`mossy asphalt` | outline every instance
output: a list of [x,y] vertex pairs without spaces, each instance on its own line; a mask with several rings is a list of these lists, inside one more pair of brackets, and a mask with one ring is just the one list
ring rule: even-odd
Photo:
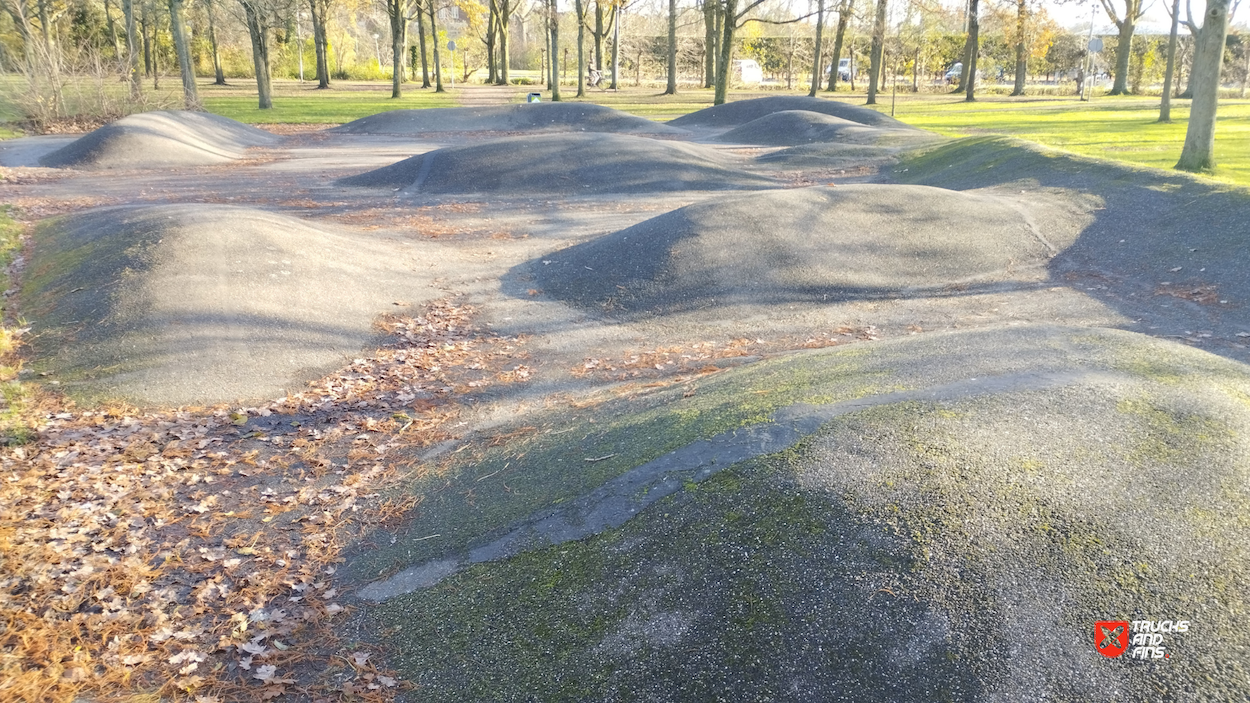
[[[894,145],[813,145],[749,158],[729,148],[715,158],[774,188],[785,185],[776,168],[822,173],[863,159],[882,169],[871,178],[1008,199],[1044,234],[1073,225],[1072,238],[1052,240],[1056,255],[1039,257],[1038,280],[997,292],[897,289],[880,301],[861,295],[843,303],[861,325],[896,326],[920,309],[951,310],[940,329],[822,350],[774,353],[668,385],[551,378],[523,389],[482,394],[479,428],[415,458],[438,469],[402,489],[426,496],[401,526],[362,540],[340,572],[348,590],[490,544],[601,489],[630,471],[722,434],[772,428],[806,412],[817,419],[778,445],[709,472],[671,475],[680,485],[624,523],[607,521],[596,534],[468,565],[376,606],[359,600],[362,630],[389,647],[391,663],[416,685],[409,700],[1236,700],[1250,693],[1250,636],[1245,633],[1250,511],[1250,375],[1245,367],[1250,287],[1241,239],[1250,196],[1244,189],[1060,154],[1011,140],[973,137],[906,153]],[[628,197],[601,203],[574,197],[531,242],[429,248],[466,271],[449,284],[431,273],[425,287],[469,295],[503,334],[541,330],[533,348],[554,355],[544,373],[582,356],[581,343],[681,344],[759,317],[832,323],[775,300],[652,312],[645,320],[622,320],[601,306],[566,306],[554,290],[527,289],[521,279],[606,231],[569,213],[581,207],[636,207]],[[57,260],[34,258],[22,294],[50,320],[75,310],[42,294],[74,295],[64,270],[143,270],[142,253],[125,246],[94,254],[67,248]],[[1169,639],[1167,661],[1102,658],[1094,649],[1093,622],[1106,619],[1191,620],[1190,633]],[[687,120],[700,140],[761,116],[758,104]],[[479,204],[481,183],[469,179],[430,203]],[[420,192],[366,196],[390,208],[424,204]],[[312,198],[340,197],[334,173],[308,188]],[[473,267],[464,262],[497,251],[505,261]]]

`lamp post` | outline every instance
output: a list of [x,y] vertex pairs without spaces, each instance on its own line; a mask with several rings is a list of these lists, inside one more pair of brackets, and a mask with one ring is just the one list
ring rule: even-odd
[[378,41],[380,36],[376,33],[372,35],[375,41],[375,54],[377,58],[377,63],[380,73],[383,69],[380,53],[380,47]]
[[302,21],[304,17],[304,12],[298,12],[296,24],[298,45],[299,63],[299,81],[304,83],[304,67],[303,56],[304,46],[302,36]]

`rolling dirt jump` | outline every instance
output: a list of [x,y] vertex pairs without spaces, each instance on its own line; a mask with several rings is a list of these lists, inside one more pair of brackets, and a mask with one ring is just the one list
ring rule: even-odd
[[[945,140],[862,107],[822,98],[770,97],[713,107],[663,125],[583,104],[386,112],[324,133],[277,138],[230,165],[130,172],[125,182],[85,170],[1,185],[5,198],[53,209],[34,224],[14,297],[30,328],[25,378],[69,399],[22,451],[42,502],[4,507],[41,525],[96,511],[150,533],[110,532],[105,553],[167,554],[128,598],[178,626],[118,645],[117,681],[171,682],[234,699],[382,691],[402,701],[763,700],[809,701],[1240,700],[1250,696],[1250,633],[1244,626],[1250,574],[1250,262],[1244,243],[1250,191],[1193,177],[1087,159],[1000,137]],[[152,519],[160,457],[170,457],[176,521]],[[76,598],[73,579],[31,579],[10,599]],[[120,427],[105,459],[86,459],[84,442],[111,422]],[[41,487],[76,471],[88,478],[74,491]],[[204,681],[178,679],[191,650]],[[104,684],[74,691],[81,701],[106,697]],[[114,421],[125,402],[145,408]],[[142,479],[105,481],[132,468]]]
[[100,128],[43,157],[39,163],[44,166],[88,170],[145,168],[165,168],[221,164],[241,158],[247,148],[273,144],[278,140],[270,133],[220,116],[199,112],[174,111],[135,114]]

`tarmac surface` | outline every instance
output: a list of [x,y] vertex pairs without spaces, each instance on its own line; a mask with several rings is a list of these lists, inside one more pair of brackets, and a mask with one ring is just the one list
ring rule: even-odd
[[[1250,267],[1244,241],[1250,191],[1183,175],[1100,162],[1001,138],[939,139],[861,107],[826,99],[774,97],[720,105],[660,126],[599,108],[517,105],[378,115],[339,129],[267,137],[193,116],[145,142],[144,159],[118,159],[109,130],[68,144],[63,136],[0,143],[0,197],[36,221],[13,295],[32,332],[27,375],[89,404],[113,399],[148,406],[243,404],[284,394],[380,344],[377,320],[445,297],[473,305],[484,330],[525,340],[532,381],[479,392],[449,440],[401,460],[433,469],[404,487],[423,499],[402,521],[355,545],[338,575],[393,665],[416,685],[409,700],[1196,700],[1241,700],[1250,695],[1250,637],[1244,628],[1250,568]],[[1095,621],[1190,621],[1187,634],[1166,633],[1167,659],[1101,656],[1094,645]],[[54,154],[80,154],[74,168],[34,168]]]

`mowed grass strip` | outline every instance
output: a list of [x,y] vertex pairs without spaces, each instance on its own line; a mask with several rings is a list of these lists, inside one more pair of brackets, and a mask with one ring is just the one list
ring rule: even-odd
[[[1071,98],[984,98],[973,104],[952,96],[908,97],[899,101],[894,114],[906,123],[952,137],[988,134],[1008,135],[1085,155],[1170,170],[1179,158],[1185,137],[1189,112],[1189,100],[1173,100],[1172,123],[1158,124],[1159,97],[1096,98],[1088,103]],[[1216,134],[1216,170],[1210,176],[1223,181],[1250,185],[1250,100],[1221,100]],[[889,95],[878,109],[889,112]]]
[[391,83],[356,81],[332,81],[330,90],[317,90],[315,81],[298,82],[286,80],[273,82],[273,108],[266,110],[259,110],[255,82],[251,79],[234,79],[229,86],[199,85],[199,96],[205,110],[245,123],[326,124],[339,124],[388,110],[451,107],[459,104],[453,93],[436,93],[431,89],[421,89],[414,83],[405,84],[402,98],[391,98]]

